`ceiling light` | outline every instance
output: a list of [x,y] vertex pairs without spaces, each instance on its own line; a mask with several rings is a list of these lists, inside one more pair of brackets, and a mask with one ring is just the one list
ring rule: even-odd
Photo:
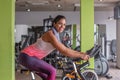
[[113,16],[109,16],[108,19],[109,20],[113,20],[114,19]]
[[80,7],[80,4],[76,3],[73,5],[76,7]]
[[39,3],[34,3],[36,2],[30,4],[35,5],[44,5],[49,3],[41,3],[43,2]]
[[32,1],[26,1],[29,3],[33,5],[42,5],[49,4],[49,1],[37,1],[35,2],[34,0]]
[[101,2],[104,0],[97,0]]
[[28,9],[26,10],[29,12],[32,10]]
[[59,8],[63,7],[59,4],[56,6]]
[[57,1],[61,1],[59,0],[54,0]]
[[93,5],[96,7],[103,7],[114,6],[114,4],[107,3],[101,4],[103,3],[97,3]]

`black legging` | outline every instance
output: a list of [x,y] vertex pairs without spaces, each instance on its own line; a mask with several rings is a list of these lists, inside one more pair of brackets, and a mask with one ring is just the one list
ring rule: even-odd
[[29,56],[27,54],[23,53],[21,53],[19,57],[19,60],[20,64],[21,64],[30,70],[35,71],[36,71],[37,74],[44,80],[55,80],[56,74],[56,70],[53,66],[42,60],[35,57]]

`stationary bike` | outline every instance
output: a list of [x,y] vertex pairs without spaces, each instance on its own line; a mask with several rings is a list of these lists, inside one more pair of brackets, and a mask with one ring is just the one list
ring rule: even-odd
[[[96,72],[98,76],[104,76],[108,78],[109,79],[113,77],[108,74],[109,69],[109,65],[107,59],[103,56],[102,51],[102,47],[100,46],[98,50],[97,56],[96,54],[94,57],[95,68],[95,72]],[[79,46],[75,48],[75,50],[80,51],[80,46]]]
[[[86,61],[82,63],[80,63],[81,59],[79,58],[76,59],[68,59],[68,60],[65,65],[64,67],[63,65],[63,75],[62,80],[98,80],[98,76],[97,75],[94,71],[93,69],[88,68],[86,67],[90,65],[89,61]],[[94,57],[98,52],[99,50],[99,46],[94,46],[94,47],[86,52],[90,57]]]

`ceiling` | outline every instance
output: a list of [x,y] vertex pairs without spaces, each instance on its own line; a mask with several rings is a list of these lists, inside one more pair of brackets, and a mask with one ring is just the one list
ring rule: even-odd
[[[80,10],[80,0],[16,0],[15,4],[16,6],[16,11],[28,11],[26,10],[35,11],[76,11]],[[113,9],[115,5],[120,4],[120,0],[105,0],[101,1],[99,0],[94,0],[95,11],[96,10],[111,10]]]

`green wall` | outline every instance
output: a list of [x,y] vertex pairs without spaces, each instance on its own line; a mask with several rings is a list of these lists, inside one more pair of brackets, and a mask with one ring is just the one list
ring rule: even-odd
[[76,24],[73,24],[73,38],[72,36],[73,41],[72,48],[75,49],[76,45],[76,39],[77,29],[75,28],[77,28]]
[[[81,31],[80,35],[81,33],[81,51],[85,52],[87,50],[93,47],[94,43],[94,0],[80,0],[81,6],[80,16],[81,18],[80,19],[81,23],[80,21],[81,25],[79,26],[81,26],[80,31],[81,29],[80,33]],[[89,66],[92,68],[94,68],[94,59],[91,59],[90,62],[91,65]]]
[[11,0],[0,0],[0,76],[1,80],[15,80],[14,75],[15,77],[14,70],[15,72],[14,67],[14,21],[15,23],[14,19],[15,15],[14,16],[15,10],[14,11],[15,5],[15,1]]

